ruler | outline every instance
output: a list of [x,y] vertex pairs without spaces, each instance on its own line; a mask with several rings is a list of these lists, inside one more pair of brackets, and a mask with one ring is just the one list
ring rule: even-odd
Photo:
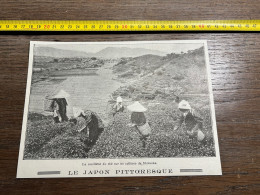
[[95,21],[93,20],[89,21],[77,20],[0,20],[0,31],[260,31],[260,20],[211,20],[189,21],[115,21],[105,20]]

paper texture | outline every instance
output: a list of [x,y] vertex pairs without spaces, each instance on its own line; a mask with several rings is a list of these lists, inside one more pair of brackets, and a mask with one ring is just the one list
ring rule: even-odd
[[216,123],[207,46],[207,42],[202,40],[194,41],[187,41],[151,41],[115,42],[31,42],[25,104],[17,174],[17,178],[98,177],[147,176],[222,175],[221,168]]

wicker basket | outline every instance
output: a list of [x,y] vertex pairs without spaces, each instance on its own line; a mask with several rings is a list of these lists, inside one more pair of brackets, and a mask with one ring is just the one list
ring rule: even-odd
[[44,111],[53,112],[54,110],[53,109],[53,105],[52,107],[53,103],[54,100],[52,99],[45,98],[44,103]]
[[140,133],[144,136],[149,136],[151,133],[151,129],[148,123],[146,122],[145,124],[141,126],[137,126],[138,129]]

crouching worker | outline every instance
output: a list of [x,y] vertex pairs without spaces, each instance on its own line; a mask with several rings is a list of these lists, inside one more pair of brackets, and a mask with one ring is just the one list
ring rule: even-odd
[[132,112],[131,117],[131,124],[130,124],[127,126],[134,127],[138,131],[140,135],[140,140],[142,141],[142,145],[144,149],[146,146],[146,142],[149,137],[151,133],[151,129],[149,124],[148,123],[144,114],[144,113],[147,109],[140,104],[139,102],[135,102],[134,104],[127,106],[128,110]]
[[188,102],[184,100],[183,100],[179,103],[178,108],[182,114],[180,118],[179,123],[178,125],[174,127],[174,130],[178,130],[183,124],[183,127],[190,138],[195,138],[200,142],[202,142],[205,138],[205,136],[203,132],[202,133],[203,119],[193,110]]
[[79,123],[83,123],[79,121],[83,121],[80,119],[83,119],[84,123],[79,125],[82,126],[76,131],[80,132],[85,132],[87,135],[91,144],[94,144],[98,138],[98,137],[103,130],[104,127],[102,122],[100,118],[97,115],[97,114],[89,110],[84,110],[79,108],[73,107],[73,114],[75,118],[69,120],[75,124]]
[[123,112],[124,111],[124,107],[122,103],[123,101],[121,97],[119,95],[116,100],[116,103],[113,107],[113,116],[114,118],[116,114],[120,112]]

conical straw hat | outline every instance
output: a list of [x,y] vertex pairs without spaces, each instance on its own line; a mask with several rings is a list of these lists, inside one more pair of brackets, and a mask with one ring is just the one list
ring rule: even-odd
[[134,112],[145,112],[147,109],[137,101],[136,102],[128,106],[127,107],[129,111]]
[[52,97],[55,98],[67,98],[71,96],[66,92],[64,90],[60,90],[57,94]]

